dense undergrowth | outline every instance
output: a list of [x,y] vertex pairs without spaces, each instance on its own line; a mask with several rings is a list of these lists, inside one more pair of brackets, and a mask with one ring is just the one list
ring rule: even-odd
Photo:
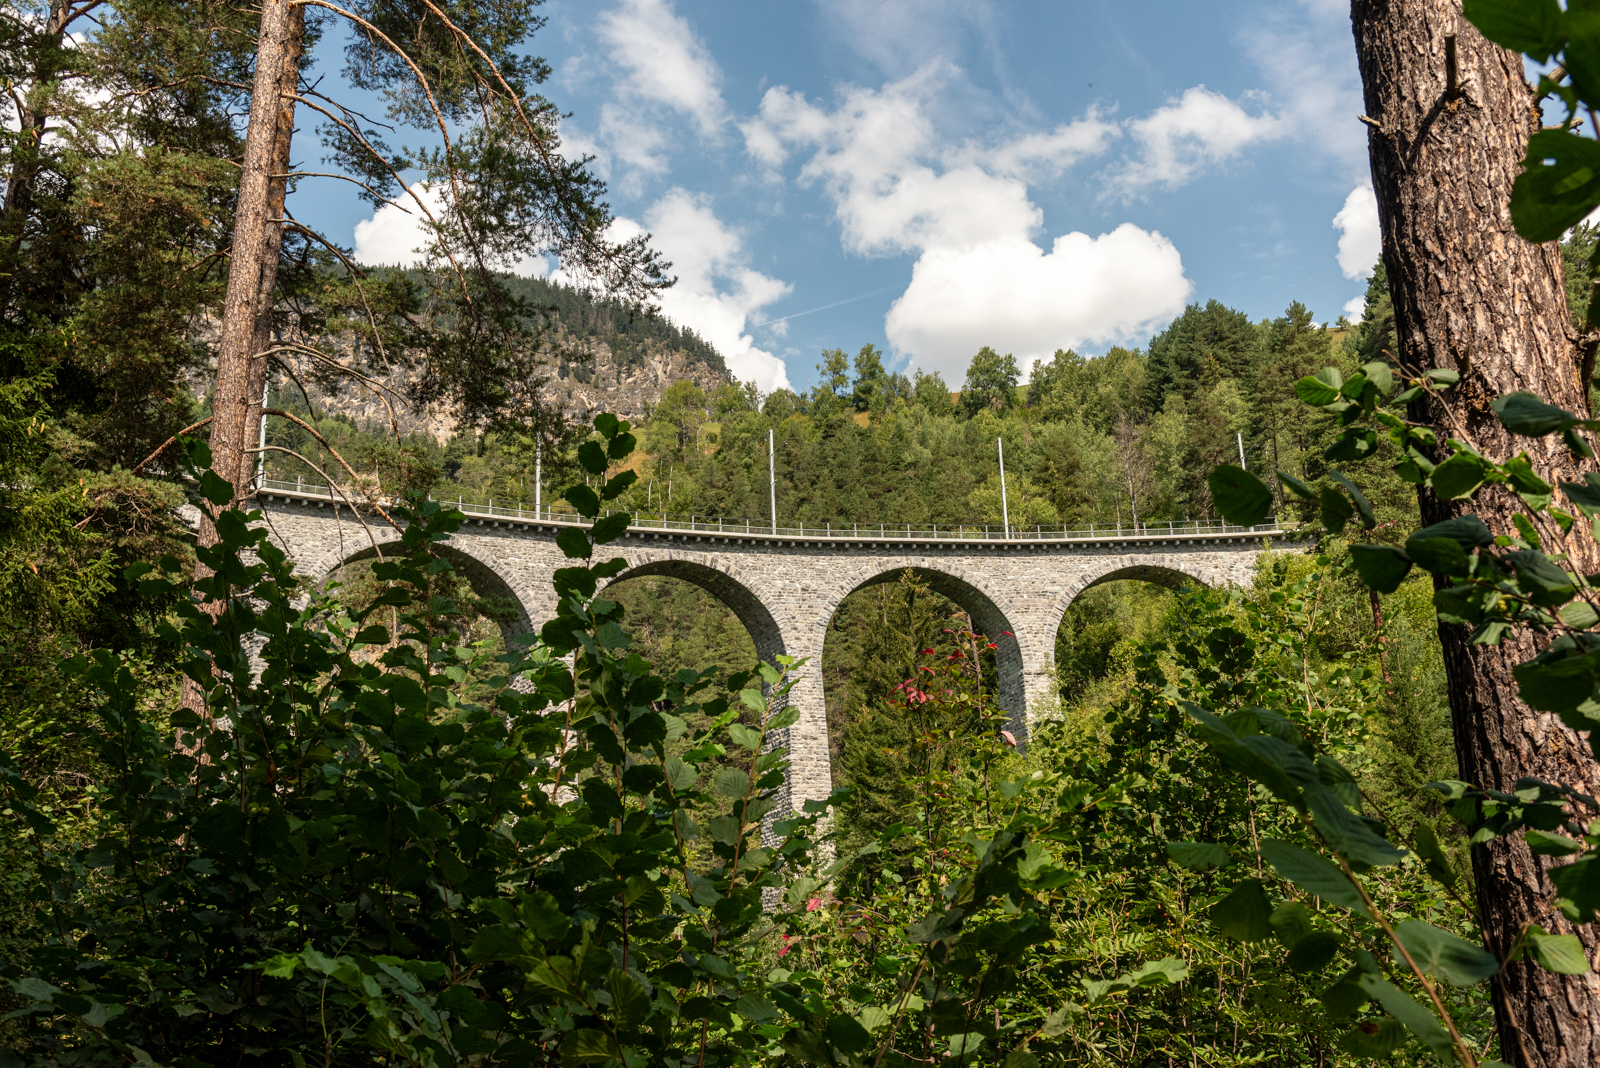
[[[1082,657],[1109,670],[1038,719],[1024,751],[985,686],[987,642],[908,576],[861,605],[894,641],[857,662],[906,669],[885,695],[861,703],[832,820],[771,820],[781,772],[783,665],[764,665],[766,697],[737,662],[718,673],[678,665],[670,648],[652,665],[651,618],[595,591],[616,566],[598,561],[616,522],[563,542],[575,566],[557,576],[563,609],[526,653],[493,638],[493,606],[476,600],[435,547],[456,522],[448,510],[417,505],[399,556],[368,564],[302,608],[284,562],[238,517],[223,523],[224,545],[202,552],[223,578],[254,600],[232,600],[218,627],[184,606],[170,635],[188,672],[211,681],[210,720],[175,714],[160,675],[101,652],[66,668],[87,693],[82,744],[94,782],[66,792],[81,808],[68,815],[13,761],[6,764],[10,935],[4,948],[17,1014],[4,1026],[14,1060],[55,1064],[156,1063],[695,1063],[1316,1064],[1404,1045],[1363,996],[1332,995],[1340,970],[1382,948],[1333,931],[1330,908],[1261,872],[1270,912],[1241,925],[1234,881],[1251,853],[1195,843],[1304,838],[1306,831],[1261,788],[1225,774],[1187,726],[1182,700],[1230,711],[1292,696],[1294,731],[1347,763],[1375,794],[1414,797],[1396,766],[1427,775],[1438,753],[1382,733],[1389,701],[1374,633],[1355,624],[1362,600],[1337,556],[1271,558],[1251,591],[1165,591],[1118,610],[1107,595],[1086,600]],[[1470,912],[1415,860],[1366,881],[1387,914],[1470,934]],[[1486,999],[1469,986],[1456,1011],[1469,1040],[1486,1044]],[[1424,693],[1431,668],[1400,639],[1385,648],[1391,677],[1409,670]],[[1393,595],[1387,631],[1404,630],[1415,594]],[[168,597],[182,570],[144,576],[146,593]],[[259,678],[242,650],[250,632],[265,637]],[[581,486],[567,496],[591,514],[602,501]],[[1389,817],[1436,820],[1415,808]]]

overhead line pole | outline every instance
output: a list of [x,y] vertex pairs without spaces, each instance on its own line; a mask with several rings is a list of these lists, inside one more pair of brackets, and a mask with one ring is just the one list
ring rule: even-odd
[[772,534],[777,535],[776,495],[775,490],[775,451],[773,430],[769,428],[769,490],[771,514],[771,522]]
[[1002,515],[1005,539],[1009,539],[1009,520],[1007,494],[1003,457],[1003,439],[997,436],[997,448],[999,460],[999,468],[1002,497]]

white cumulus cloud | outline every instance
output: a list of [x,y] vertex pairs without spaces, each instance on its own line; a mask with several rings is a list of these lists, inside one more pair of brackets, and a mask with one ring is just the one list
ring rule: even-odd
[[[354,227],[354,261],[371,266],[417,267],[427,264],[425,250],[430,237],[425,215],[417,203],[419,199],[435,219],[442,219],[448,205],[442,192],[418,182],[409,189],[416,199],[409,195],[397,197],[392,202],[379,206],[371,218],[358,221]],[[527,277],[545,277],[549,272],[549,264],[543,256],[526,256],[514,263],[490,264]]]
[[790,294],[793,286],[749,267],[742,236],[718,219],[707,198],[673,188],[644,212],[644,226],[624,218],[613,224],[612,238],[622,240],[649,229],[653,245],[672,261],[677,283],[660,297],[661,313],[680,326],[692,329],[717,349],[739,381],[753,381],[763,392],[790,386],[782,359],[756,345],[745,327],[754,312]]
[[1362,183],[1350,192],[1341,209],[1332,220],[1333,227],[1340,231],[1337,255],[1337,261],[1345,277],[1351,279],[1365,278],[1369,276],[1381,252],[1381,237],[1377,201],[1370,183]]
[[[428,241],[425,217],[416,203],[409,197],[399,197],[395,202],[379,206],[372,218],[359,221],[354,226],[354,259],[361,264],[412,267],[425,262],[422,250]],[[438,219],[445,208],[443,196],[418,182],[411,190]]]
[[985,344],[1017,355],[1025,362],[1047,356],[1058,348],[1112,341],[1137,335],[1182,312],[1192,289],[1175,246],[1163,235],[1126,223],[1096,238],[1076,231],[1056,238],[1049,253],[1021,235],[1000,237],[963,249],[940,247],[928,249],[917,262],[909,288],[893,305],[886,320],[887,335],[896,348],[916,354],[916,364],[959,379],[972,355]]
[[1248,145],[1282,136],[1286,129],[1280,118],[1269,114],[1253,115],[1233,100],[1197,85],[1149,115],[1129,122],[1128,131],[1140,151],[1110,172],[1111,190],[1130,197],[1152,187],[1175,188],[1187,182],[1199,171],[1232,158]]
[[713,133],[725,118],[725,108],[720,89],[722,74],[716,62],[683,17],[675,13],[668,0],[623,0],[619,6],[599,17],[597,31],[615,63],[626,73],[619,87],[625,95],[664,105],[694,120],[703,133]]
[[885,326],[890,344],[914,365],[959,380],[976,350],[986,344],[1015,354],[1024,362],[1049,355],[1058,347],[1133,338],[1152,323],[1179,313],[1191,289],[1176,248],[1163,236],[1127,223],[1097,237],[1075,232],[1057,236],[1046,251],[1033,240],[1043,224],[1043,213],[1029,198],[1028,183],[1105,151],[1119,136],[1118,128],[1092,113],[1070,123],[983,146],[946,144],[929,116],[937,112],[938,91],[953,68],[936,63],[880,89],[844,87],[830,109],[782,86],[767,90],[758,117],[742,125],[748,153],[767,168],[781,166],[794,153],[807,153],[798,175],[802,183],[822,186],[832,202],[845,250],[863,255],[917,254],[911,282],[887,315]]

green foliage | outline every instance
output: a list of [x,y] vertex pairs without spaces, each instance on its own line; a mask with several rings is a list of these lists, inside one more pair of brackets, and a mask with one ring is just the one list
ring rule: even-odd
[[1004,412],[1016,404],[1016,390],[1021,372],[1012,354],[1002,356],[985,345],[968,366],[966,380],[961,392],[962,411],[969,416],[981,411]]
[[[597,530],[569,549],[575,565],[557,574],[560,609],[532,650],[493,657],[494,680],[481,700],[466,685],[486,653],[459,644],[451,599],[439,593],[452,568],[436,550],[461,517],[425,503],[411,509],[397,552],[372,565],[383,591],[354,613],[320,593],[302,607],[288,563],[242,512],[220,517],[221,543],[200,553],[217,575],[193,584],[201,600],[180,602],[177,624],[184,669],[207,689],[207,714],[152,721],[132,673],[107,652],[79,658],[74,669],[97,696],[92,741],[108,773],[93,802],[101,817],[94,839],[78,845],[33,804],[37,792],[5,759],[6,806],[32,829],[46,935],[6,963],[12,987],[23,1001],[26,1055],[42,1063],[213,1062],[245,1047],[295,1062],[368,1063],[374,1055],[434,1064],[560,1054],[576,1062],[630,1054],[659,1062],[723,1063],[771,1042],[768,979],[754,967],[775,921],[761,900],[807,867],[817,808],[778,823],[764,843],[757,838],[784,770],[782,749],[764,749],[763,737],[794,720],[782,707],[787,665],[761,665],[767,697],[746,685],[745,702],[760,710],[757,727],[739,733],[725,701],[698,702],[706,677],[691,671],[662,679],[630,647],[618,604],[595,593],[618,563],[594,561],[593,551],[616,533]],[[697,785],[699,764],[736,746],[746,756],[716,774],[713,795]],[[145,588],[160,594],[185,581],[170,569],[142,569]],[[601,435],[627,453],[628,426],[600,419]],[[720,815],[699,824],[689,811],[714,799]],[[690,732],[683,713],[709,716],[708,727]],[[245,652],[246,639],[262,640],[257,668]],[[705,835],[709,849],[692,857],[688,845]]]

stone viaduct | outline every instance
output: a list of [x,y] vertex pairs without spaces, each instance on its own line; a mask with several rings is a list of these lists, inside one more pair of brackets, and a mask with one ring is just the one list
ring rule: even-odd
[[[828,796],[832,780],[821,667],[825,634],[842,599],[868,585],[895,581],[908,569],[970,614],[977,630],[997,644],[1000,704],[1012,715],[1015,734],[1025,739],[1028,710],[1049,694],[1056,632],[1068,607],[1079,593],[1105,581],[1136,579],[1172,587],[1194,581],[1210,586],[1249,583],[1259,553],[1287,537],[1279,528],[1200,528],[1181,528],[1071,536],[971,539],[898,532],[761,531],[635,527],[602,552],[627,559],[630,567],[613,582],[647,576],[679,578],[704,588],[732,611],[748,630],[761,660],[780,654],[808,658],[789,697],[801,714],[786,738],[792,761],[787,803]],[[477,514],[466,504],[467,521],[446,545],[454,563],[481,595],[511,596],[524,614],[507,636],[533,631],[554,614],[553,570],[568,565],[554,538],[569,523],[549,515]],[[319,494],[263,488],[256,499],[273,537],[307,579],[323,583],[340,565],[373,556],[372,543],[396,540],[397,532],[372,520],[365,528],[348,509]]]

